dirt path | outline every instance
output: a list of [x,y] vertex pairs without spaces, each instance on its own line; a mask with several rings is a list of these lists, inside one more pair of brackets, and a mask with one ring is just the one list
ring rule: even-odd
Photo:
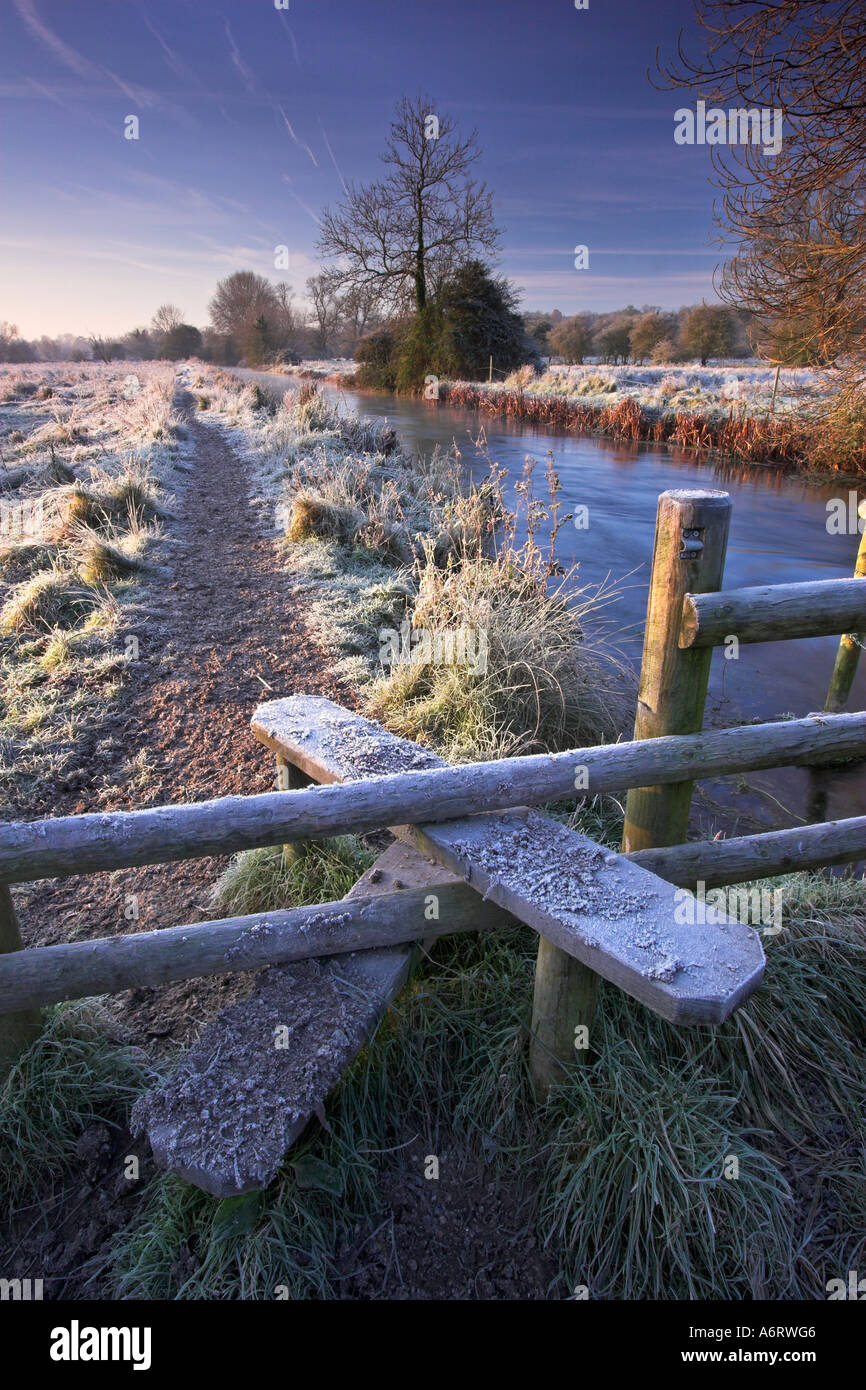
[[[195,446],[195,461],[178,512],[172,577],[154,581],[145,628],[139,633],[140,659],[132,666],[118,710],[110,715],[82,756],[80,768],[62,787],[47,788],[41,804],[27,808],[27,817],[194,801],[225,794],[249,794],[273,789],[274,756],[253,739],[249,727],[252,711],[264,700],[305,690],[353,704],[352,695],[327,676],[327,659],[307,634],[290,573],[280,568],[271,539],[263,536],[248,498],[245,467],[215,427],[202,424],[184,395],[181,400]],[[225,860],[206,859],[25,886],[15,891],[26,944],[39,945],[203,920],[207,894]],[[129,991],[112,1004],[139,1043],[188,1042],[208,1016],[245,988],[243,979],[228,977]],[[138,922],[124,915],[132,895],[138,900]]]

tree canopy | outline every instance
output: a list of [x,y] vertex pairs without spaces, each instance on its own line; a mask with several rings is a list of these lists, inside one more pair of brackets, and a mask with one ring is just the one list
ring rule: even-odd
[[694,0],[704,39],[703,54],[696,60],[685,54],[681,39],[677,59],[660,70],[670,86],[692,88],[702,97],[721,106],[774,109],[783,112],[782,149],[774,157],[753,144],[711,150],[723,192],[716,218],[735,250],[720,274],[722,296],[753,311],[767,341],[782,343],[788,359],[830,364],[847,355],[864,361],[863,305],[866,300],[866,29],[862,0]]
[[411,304],[421,312],[462,262],[496,250],[498,235],[494,224],[491,193],[471,175],[479,154],[476,131],[462,138],[451,118],[438,112],[432,99],[421,94],[413,100],[403,97],[397,106],[382,160],[389,171],[385,178],[360,187],[351,186],[341,206],[323,211],[319,249],[324,256],[338,259],[331,273],[339,290],[366,291],[383,311],[405,312]]

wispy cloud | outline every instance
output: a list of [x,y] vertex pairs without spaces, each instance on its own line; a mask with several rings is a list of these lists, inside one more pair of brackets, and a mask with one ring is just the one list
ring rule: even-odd
[[710,272],[675,272],[668,274],[601,275],[589,272],[563,271],[519,273],[519,291],[522,304],[526,307],[539,303],[556,305],[568,313],[573,307],[606,311],[627,303],[650,303],[671,309],[702,298],[715,298]]
[[225,30],[229,43],[231,58],[245,86],[251,95],[258,95],[258,86],[253,71],[243,59],[232,35],[228,21],[225,21]]
[[13,0],[19,16],[32,37],[62,65],[84,80],[101,83],[106,78],[129,98],[132,103],[142,108],[162,108],[186,126],[197,124],[184,109],[164,100],[160,93],[139,84],[131,83],[103,64],[95,63],[66,42],[40,18],[33,0]]
[[118,133],[117,128],[93,112],[89,107],[85,107],[79,102],[77,106],[67,101],[64,101],[57,90],[51,90],[30,76],[26,81],[28,87],[41,99],[50,101],[65,110],[77,116],[84,116],[84,118],[97,124],[109,132],[112,136],[116,137]]
[[296,146],[306,152],[310,158],[314,166],[318,168],[318,163],[309,145],[298,137],[288,119],[282,106],[277,106],[277,109],[281,115],[290,136]]
[[100,69],[64,41],[40,19],[32,0],[13,0],[20,17],[32,35],[41,45],[49,50],[58,61],[83,77],[91,77],[99,74]]
[[278,11],[279,17],[288,35],[292,48],[295,61],[298,66],[301,66],[297,44],[293,30],[289,24],[283,11]]
[[284,180],[289,186],[291,195],[298,204],[320,228],[322,224],[317,214],[298,196],[293,187],[293,182],[289,175],[284,173],[282,176]]
[[[718,257],[718,252],[711,248],[705,248],[684,246],[665,248],[644,246],[622,247],[610,247],[600,244],[593,244],[590,248],[590,255],[594,258],[610,256],[631,257],[639,260],[649,256],[672,256],[681,259],[695,257]],[[537,258],[544,257],[561,258],[573,262],[574,250],[569,247],[534,247],[507,247],[507,254],[511,259],[523,257]]]
[[321,121],[317,113],[317,117],[323,140],[333,165],[342,185],[344,193],[348,195],[349,191],[341,170],[337,162],[328,138]]
[[147,15],[144,16],[145,25],[157,41],[163,51],[164,60],[170,69],[181,81],[201,86],[199,80],[196,76],[181,59],[177,53],[168,43]]

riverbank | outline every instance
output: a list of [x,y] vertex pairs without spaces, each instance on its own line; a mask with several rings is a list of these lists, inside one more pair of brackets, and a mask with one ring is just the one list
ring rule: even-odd
[[825,477],[860,478],[866,476],[866,429],[862,420],[810,407],[808,413],[756,414],[731,399],[730,404],[699,409],[671,408],[669,403],[644,404],[633,394],[613,389],[606,404],[565,393],[551,394],[541,389],[528,389],[522,384],[502,386],[443,381],[438,387],[441,402],[477,409],[482,414],[501,415],[557,428],[600,434],[617,439],[653,441],[687,449],[699,454],[717,454],[754,464],[775,466],[786,471]]
[[[524,1059],[535,942],[522,928],[494,940],[441,941],[422,963],[412,985],[329,1105],[330,1132],[309,1136],[302,1154],[323,1172],[320,1215],[297,1237],[295,1158],[252,1218],[253,1231],[210,1252],[207,1269],[190,1272],[187,1297],[217,1288],[221,1297],[285,1282],[295,1297],[410,1297],[548,1297],[655,1298],[824,1298],[828,1281],[854,1260],[859,1222],[855,1177],[857,1137],[866,1076],[851,1064],[851,1042],[864,1006],[862,918],[866,897],[863,881],[796,874],[768,885],[781,888],[786,926],[769,944],[771,985],[712,1036],[668,1027],[604,986],[592,1056],[541,1116],[532,1103]],[[343,672],[363,673],[360,697],[375,695],[375,644],[362,639],[371,622],[364,532],[394,485],[402,491],[397,460],[383,459],[373,492],[353,497],[367,521],[311,507],[311,480],[334,509],[346,506],[344,427],[311,396],[318,418],[311,422],[299,400],[269,407],[237,382],[212,393],[209,406],[253,467],[262,504],[273,508],[275,558],[296,574],[304,610],[329,638]],[[444,1173],[460,1173],[464,1190],[511,1196],[499,1213],[522,1250],[544,1251],[557,1269],[545,1291],[535,1255],[529,1286],[506,1264],[473,1206],[455,1206],[455,1190],[442,1190],[436,1245],[452,1272],[426,1254],[431,1200],[418,1178],[420,1154],[445,1152]],[[182,1205],[160,1190],[138,1249],[159,1258],[143,1273],[128,1248],[114,1274],[126,1296],[166,1296],[171,1268],[158,1233],[170,1222],[174,1240],[192,1240],[207,1201],[188,1193]],[[590,806],[569,819],[608,844],[618,844],[618,818]],[[405,700],[378,707],[385,721],[414,720],[427,701],[409,688]],[[391,1153],[374,1182],[358,1151]],[[329,592],[342,597],[340,625],[318,606]],[[403,600],[413,618],[424,592],[411,582]],[[481,1285],[470,1272],[479,1255],[489,1260]],[[294,1240],[309,1252],[301,1264],[288,1248]],[[389,1211],[387,1191],[402,1193],[398,1212]],[[534,736],[533,710],[527,701],[521,715]],[[729,1181],[727,1158],[737,1155],[738,1179]],[[442,748],[439,731],[428,726],[427,741]],[[463,671],[463,700],[472,681]]]
[[78,793],[115,748],[108,722],[126,684],[147,656],[151,597],[167,581],[176,543],[173,520],[189,471],[190,441],[175,402],[175,370],[168,364],[137,364],[133,373],[126,364],[65,364],[0,369],[0,653],[2,660],[2,712],[0,716],[0,795],[4,815],[78,809]]
[[[573,366],[554,366],[541,374],[526,366],[501,383],[432,380],[416,394],[428,403],[476,410],[486,416],[521,420],[556,430],[584,433],[620,440],[655,442],[693,451],[695,456],[728,458],[748,464],[770,466],[790,474],[826,479],[858,481],[866,477],[866,414],[835,402],[830,374],[810,369],[785,369],[776,381],[774,368],[733,362],[709,367]],[[374,390],[358,385],[357,375],[338,362],[318,363],[307,373],[304,363],[293,371],[361,393]]]

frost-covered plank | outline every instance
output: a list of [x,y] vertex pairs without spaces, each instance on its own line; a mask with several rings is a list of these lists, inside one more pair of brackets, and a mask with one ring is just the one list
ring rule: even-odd
[[677,1024],[720,1023],[758,987],[764,972],[764,954],[758,934],[750,927],[733,920],[715,926],[681,923],[683,895],[673,885],[537,811],[517,811],[427,827],[407,827],[402,833],[463,877],[483,896],[499,904],[563,950],[661,1016]]
[[[168,1082],[143,1096],[133,1108],[132,1130],[148,1135],[157,1164],[220,1198],[266,1187],[278,1172],[286,1153],[315,1115],[322,1115],[326,1097],[375,1028],[409,974],[414,946],[363,951],[266,970],[259,976],[249,997],[223,1011],[206,1027]],[[404,844],[391,845],[347,896],[355,900],[423,888],[446,899],[455,877]],[[490,904],[488,912],[474,918],[479,931],[513,920]]]
[[[680,1023],[720,1023],[759,986],[765,959],[758,933],[734,920],[717,925],[690,925],[677,922],[679,896],[671,884],[538,812],[521,811],[399,828],[399,833],[462,876],[483,895],[495,901],[557,945],[667,1019]],[[253,721],[254,732],[280,755],[319,780],[344,781],[442,764],[433,754],[320,697],[296,696],[259,707]]]

